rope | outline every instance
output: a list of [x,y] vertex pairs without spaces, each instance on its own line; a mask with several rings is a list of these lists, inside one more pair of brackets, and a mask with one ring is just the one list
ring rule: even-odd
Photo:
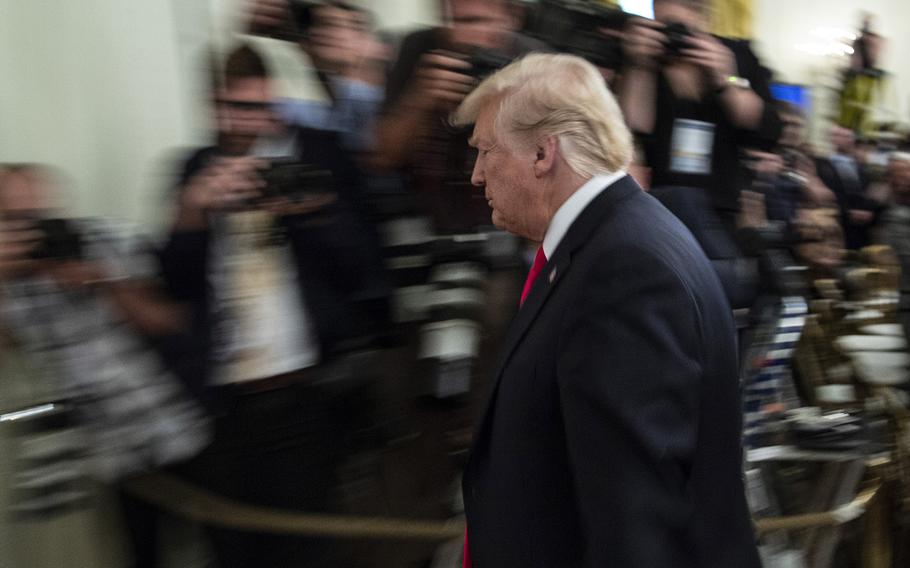
[[272,508],[247,505],[219,496],[169,475],[157,473],[133,479],[126,484],[126,490],[139,498],[191,520],[208,525],[250,532],[358,539],[375,539],[445,541],[463,536],[464,520],[460,516],[445,521],[423,520],[408,520],[392,518],[303,513],[277,510]]
[[[332,538],[443,541],[462,537],[464,529],[464,518],[458,517],[443,521],[403,519],[292,512],[244,504],[219,496],[166,474],[156,473],[133,479],[125,487],[133,495],[188,519],[208,525],[250,532],[328,537]],[[880,484],[863,491],[851,502],[830,511],[781,517],[755,519],[755,530],[759,536],[776,530],[796,530],[841,525],[857,518],[863,514],[871,501],[879,494]]]
[[755,529],[759,536],[777,530],[796,530],[814,528],[839,526],[857,518],[863,514],[871,501],[876,497],[882,485],[876,485],[863,491],[851,502],[826,512],[804,514],[782,517],[755,519]]

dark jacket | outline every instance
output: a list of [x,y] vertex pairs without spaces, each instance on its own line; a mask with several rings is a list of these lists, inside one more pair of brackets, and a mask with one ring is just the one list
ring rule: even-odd
[[[348,159],[338,144],[336,134],[303,129],[298,135],[302,161],[321,166],[332,172],[338,199],[331,205],[313,214],[288,216],[280,220],[292,250],[300,285],[300,292],[317,336],[324,362],[342,353],[365,346],[387,331],[390,320],[390,285],[381,261],[377,234],[366,222],[358,201],[361,193],[357,169]],[[193,305],[195,349],[205,355],[196,357],[198,382],[204,384],[208,377],[212,340],[210,269],[210,248],[215,234],[210,230],[171,233],[160,253],[164,279],[173,297]],[[186,163],[181,180],[181,187],[216,155],[213,148],[196,151]],[[199,384],[191,385],[196,392],[206,390]]]
[[652,197],[627,176],[604,191],[577,218],[536,281],[508,334],[490,401],[477,432],[463,482],[471,558],[475,567],[750,568],[760,566],[742,479],[741,412],[734,324],[724,293],[706,257],[685,227]]
[[816,165],[818,176],[822,181],[834,194],[837,200],[840,216],[841,225],[844,231],[845,243],[848,249],[856,249],[869,244],[869,225],[858,225],[851,221],[849,214],[849,210],[861,210],[874,211],[880,207],[866,195],[869,181],[863,168],[857,163],[857,179],[844,178],[839,172],[831,158],[826,157],[816,159]]

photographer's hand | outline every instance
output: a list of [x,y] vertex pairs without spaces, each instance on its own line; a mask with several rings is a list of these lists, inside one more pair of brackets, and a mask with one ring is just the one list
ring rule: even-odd
[[438,121],[438,114],[452,111],[475,86],[476,80],[467,73],[472,66],[466,61],[437,51],[423,55],[414,72],[409,87],[389,112],[380,118],[376,126],[377,149],[372,159],[373,165],[380,169],[394,169],[409,163],[416,148],[432,125]]
[[773,179],[780,175],[785,170],[785,165],[783,157],[776,153],[753,150],[747,150],[746,154],[754,160],[752,168],[757,175],[764,179]]
[[234,210],[242,207],[251,200],[259,196],[263,183],[258,171],[262,166],[261,161],[251,157],[234,157],[230,158],[219,158],[191,178],[184,188],[180,198],[180,209],[177,222],[177,228],[185,230],[202,229],[207,226],[207,214],[211,212]]
[[649,134],[653,132],[656,118],[657,74],[659,63],[665,52],[667,39],[663,24],[641,18],[632,18],[623,33],[623,49],[629,64],[623,70],[617,92],[618,100],[630,128],[636,133]]
[[440,52],[434,52],[423,56],[415,74],[413,93],[418,106],[425,110],[446,112],[456,107],[475,86],[476,80],[467,73],[472,66],[466,61]]
[[628,61],[632,67],[654,71],[658,68],[659,60],[664,56],[667,39],[664,29],[664,25],[653,20],[638,17],[630,19],[623,33],[622,42],[623,50]]
[[795,170],[807,180],[803,188],[804,197],[817,206],[831,206],[836,204],[836,198],[834,194],[824,183],[819,176],[817,170],[815,163],[808,154],[804,152],[800,152],[797,157]]
[[171,334],[186,329],[188,315],[185,309],[170,299],[151,281],[130,276],[112,277],[104,269],[101,262],[92,260],[61,259],[46,262],[46,273],[64,290],[76,291],[81,290],[105,299],[130,324],[143,333],[148,335]]
[[688,47],[680,52],[683,57],[692,63],[704,69],[708,72],[711,82],[711,86],[716,89],[724,88],[730,76],[738,75],[738,69],[734,55],[731,50],[713,36],[706,34],[693,34],[688,40]]
[[683,58],[707,71],[711,87],[717,91],[719,99],[733,125],[738,128],[746,130],[757,130],[761,123],[765,102],[751,89],[729,84],[730,77],[735,77],[739,74],[734,53],[718,39],[707,34],[698,34],[688,38],[689,47],[681,51]]

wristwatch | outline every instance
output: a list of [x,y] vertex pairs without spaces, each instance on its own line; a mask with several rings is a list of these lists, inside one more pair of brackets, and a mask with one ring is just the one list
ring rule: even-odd
[[721,93],[731,86],[741,89],[751,89],[751,84],[749,80],[745,78],[734,75],[728,75],[723,82],[716,90],[717,93]]

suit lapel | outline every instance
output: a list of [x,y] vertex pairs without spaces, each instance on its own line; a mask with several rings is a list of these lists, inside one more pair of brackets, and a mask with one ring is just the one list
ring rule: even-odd
[[536,279],[524,303],[520,308],[510,327],[501,350],[494,376],[498,379],[501,375],[505,366],[518,346],[558,282],[569,269],[571,257],[563,251],[557,251],[547,263]]
[[530,292],[512,323],[508,332],[496,367],[494,382],[478,428],[476,432],[471,452],[472,457],[479,440],[488,423],[503,373],[509,361],[532,325],[541,309],[570,268],[573,253],[586,242],[592,232],[617,202],[642,190],[629,175],[620,179],[603,191],[585,208],[572,225],[550,259],[536,279]]

